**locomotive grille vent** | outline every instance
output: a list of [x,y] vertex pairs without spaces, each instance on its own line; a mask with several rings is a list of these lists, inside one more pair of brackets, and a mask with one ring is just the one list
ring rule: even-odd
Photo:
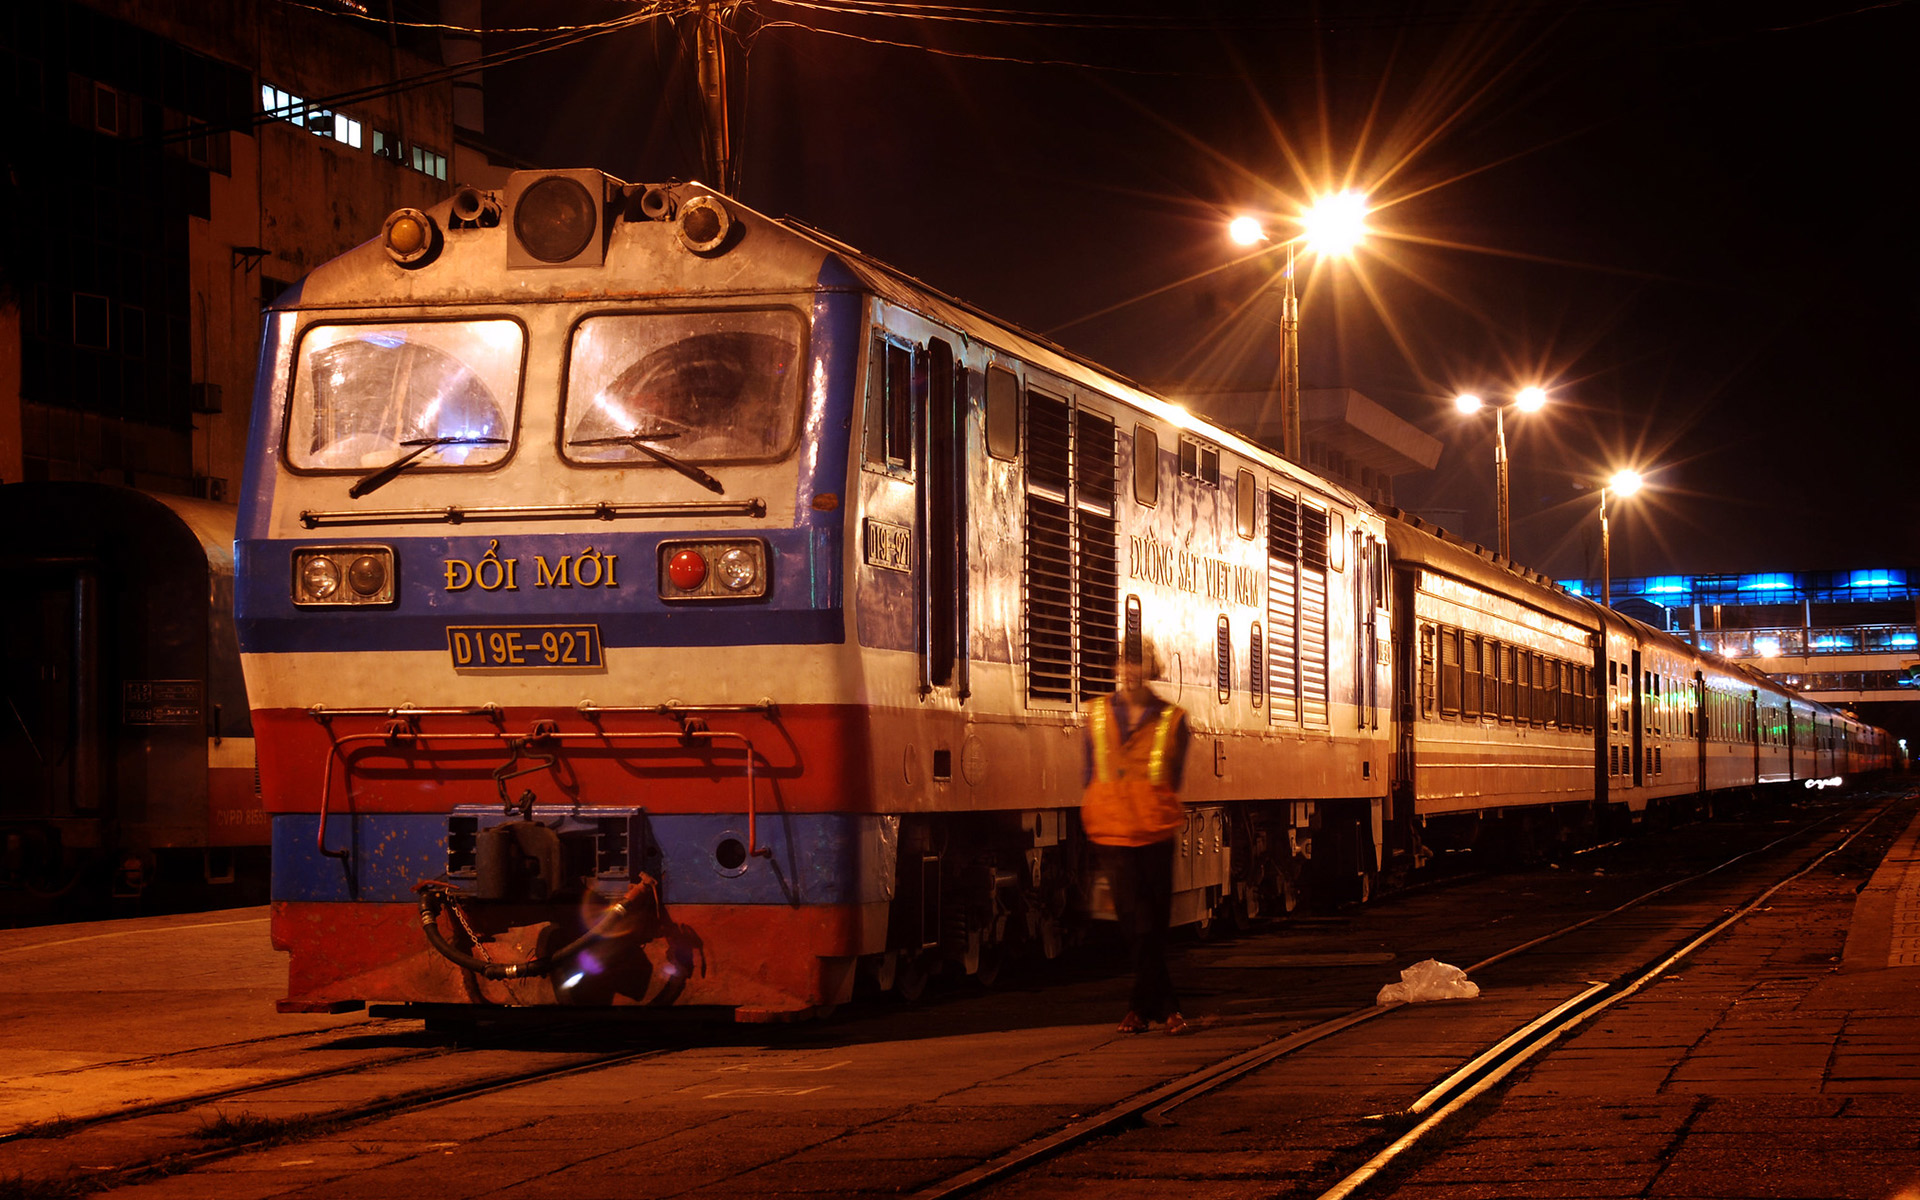
[[1027,507],[1025,533],[1026,630],[1029,698],[1065,701],[1105,694],[1114,688],[1119,648],[1119,589],[1115,501],[1117,453],[1114,423],[1093,413],[1074,410],[1066,401],[1031,391],[1027,406]]

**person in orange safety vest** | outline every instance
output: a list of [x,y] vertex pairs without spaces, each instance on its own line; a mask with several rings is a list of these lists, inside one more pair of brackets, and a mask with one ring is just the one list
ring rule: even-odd
[[1186,821],[1179,795],[1190,734],[1185,711],[1153,694],[1146,681],[1159,673],[1158,655],[1150,642],[1142,641],[1138,661],[1123,661],[1120,689],[1090,706],[1085,729],[1086,785],[1081,808],[1082,826],[1109,881],[1135,977],[1129,1009],[1118,1030],[1143,1033],[1152,1022],[1164,1020],[1169,1034],[1183,1034],[1187,1028],[1165,960],[1171,906],[1174,839]]

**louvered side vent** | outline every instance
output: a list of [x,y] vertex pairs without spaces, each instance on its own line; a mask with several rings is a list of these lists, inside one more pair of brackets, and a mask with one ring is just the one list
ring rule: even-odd
[[1232,687],[1232,661],[1230,623],[1226,615],[1218,617],[1216,643],[1217,690],[1219,702],[1224,703],[1230,702]]
[[1306,504],[1300,507],[1301,549],[1299,596],[1298,650],[1302,724],[1326,727],[1329,721],[1328,604],[1328,515]]
[[1270,491],[1268,533],[1268,603],[1267,608],[1269,719],[1274,724],[1298,722],[1299,718],[1298,674],[1296,653],[1298,625],[1297,587],[1299,559],[1299,506],[1296,498]]
[[1120,590],[1115,502],[1117,470],[1117,443],[1114,423],[1082,409],[1075,412],[1075,548],[1077,561],[1076,598],[1079,696],[1082,700],[1112,693],[1117,683]]
[[1265,660],[1263,649],[1262,627],[1258,621],[1251,625],[1249,663],[1249,677],[1250,699],[1255,707],[1260,707],[1265,689]]
[[1028,397],[1027,507],[1025,549],[1026,632],[1029,698],[1070,701],[1073,696],[1074,664],[1074,520],[1069,504],[1071,413],[1065,402],[1031,391]]

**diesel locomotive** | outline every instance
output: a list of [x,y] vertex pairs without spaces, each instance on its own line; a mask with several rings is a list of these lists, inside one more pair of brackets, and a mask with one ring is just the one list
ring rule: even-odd
[[377,238],[319,268],[268,309],[236,546],[237,621],[273,847],[272,937],[290,956],[288,1011],[401,1003],[444,1016],[502,1006],[713,1006],[746,1021],[806,1016],[847,999],[859,977],[911,994],[936,968],[986,976],[1014,949],[1055,954],[1089,901],[1077,810],[1085,705],[1114,686],[1121,654],[1150,636],[1166,666],[1157,687],[1189,710],[1192,729],[1173,918],[1184,925],[1287,909],[1306,888],[1356,895],[1506,809],[1593,823],[1701,792],[1869,768],[1885,748],[1872,731],[1345,491],[1255,443],[804,226],[770,218],[698,184],[629,185],[592,170],[516,172],[504,187],[393,214]]

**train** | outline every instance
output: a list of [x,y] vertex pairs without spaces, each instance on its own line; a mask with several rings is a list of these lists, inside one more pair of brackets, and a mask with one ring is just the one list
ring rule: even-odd
[[1346,490],[1189,410],[794,221],[776,220],[698,183],[630,184],[588,169],[532,171],[389,217],[377,237],[317,269],[268,307],[235,544],[237,621],[273,854],[271,936],[290,957],[286,1012],[339,1011],[369,1004],[451,1022],[506,1008],[709,1009],[749,1022],[819,1015],[867,984],[912,996],[937,971],[989,979],[1013,953],[1053,956],[1074,937],[1095,893],[1078,821],[1083,715],[1145,638],[1161,651],[1160,692],[1188,709],[1191,731],[1173,920],[1185,926],[1285,912],[1309,892],[1353,897],[1486,829],[1631,821],[1697,796],[1872,770],[1888,760],[1884,735]]
[[0,488],[0,520],[13,534],[0,559],[0,690],[0,751],[12,772],[0,802],[0,919],[13,923],[266,902],[269,825],[257,791],[252,730],[233,616],[235,506],[109,484],[73,481],[8,484]]

